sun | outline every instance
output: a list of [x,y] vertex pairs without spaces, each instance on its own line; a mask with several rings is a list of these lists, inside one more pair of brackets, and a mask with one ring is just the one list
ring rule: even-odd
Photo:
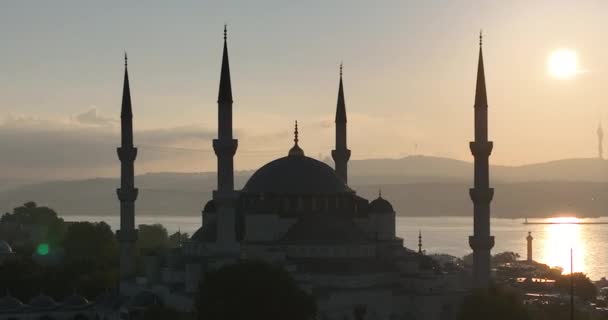
[[567,79],[572,77],[579,72],[578,65],[578,57],[576,52],[572,50],[566,49],[558,49],[551,53],[548,59],[548,70],[550,74],[554,77],[558,79]]

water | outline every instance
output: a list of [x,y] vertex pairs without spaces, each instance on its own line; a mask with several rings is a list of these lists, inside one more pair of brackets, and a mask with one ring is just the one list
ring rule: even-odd
[[[570,247],[574,253],[574,272],[586,272],[591,279],[596,280],[608,275],[608,225],[576,224],[524,225],[522,220],[500,219],[492,219],[492,233],[495,237],[495,246],[492,252],[512,251],[520,254],[523,260],[526,256],[526,238],[528,231],[532,231],[533,241],[533,260],[553,266],[562,267],[566,273],[570,273]],[[399,217],[397,221],[397,234],[404,239],[405,246],[416,249],[418,245],[418,231],[422,232],[423,249],[428,253],[444,253],[460,257],[471,252],[468,243],[468,238],[472,233],[472,218],[458,217]],[[144,216],[137,216],[137,224],[150,224],[159,223],[165,226],[171,234],[179,230],[191,234],[201,226],[201,218],[194,216],[160,217]],[[71,221],[105,221],[115,230],[119,224],[119,218],[115,216],[102,217],[98,216],[70,216],[65,219]],[[579,221],[587,222],[608,222],[608,217],[596,219],[583,219]]]

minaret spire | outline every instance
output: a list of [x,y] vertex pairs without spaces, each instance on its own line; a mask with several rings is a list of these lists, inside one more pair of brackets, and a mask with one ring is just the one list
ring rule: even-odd
[[117,195],[120,201],[120,230],[117,231],[117,238],[120,243],[120,276],[121,282],[135,281],[135,243],[137,239],[137,232],[135,228],[135,219],[134,204],[138,194],[138,190],[134,186],[134,164],[137,154],[137,149],[133,145],[132,109],[127,64],[127,56],[125,51],[125,67],[121,113],[121,146],[116,150],[121,163],[121,177],[120,188],[117,189]]
[[215,152],[218,158],[218,191],[234,191],[233,158],[239,142],[233,138],[232,108],[233,102],[228,54],[227,43],[227,28],[224,24],[224,42],[222,62],[218,98],[218,139],[214,140],[213,144]]
[[350,158],[351,152],[347,147],[347,119],[345,107],[345,102],[343,84],[343,65],[341,62],[340,66],[338,95],[335,121],[336,126],[335,139],[335,148],[332,152],[332,157],[335,163],[335,170],[337,175],[346,183],[348,183],[348,162]]
[[219,91],[218,94],[218,103],[232,103],[232,93],[230,71],[228,54],[227,41],[227,27],[228,26],[224,25],[224,42],[222,62]]
[[218,138],[213,140],[213,146],[217,159],[217,188],[213,194],[213,199],[218,210],[217,217],[217,241],[222,250],[236,254],[238,250],[236,231],[236,219],[235,204],[237,195],[234,190],[234,162],[233,158],[236,152],[238,145],[238,140],[233,138],[233,121],[232,112],[233,102],[228,53],[227,42],[227,28],[225,24],[223,35],[224,40],[218,99]]
[[482,35],[480,31],[479,57],[478,64],[474,111],[475,140],[470,143],[470,148],[474,158],[474,187],[470,189],[470,196],[474,205],[474,235],[469,238],[469,243],[473,251],[474,264],[473,265],[473,286],[479,288],[486,288],[490,283],[490,264],[491,250],[494,245],[494,237],[490,235],[490,203],[493,197],[494,191],[489,185],[489,157],[493,148],[493,143],[488,140],[488,108],[484,69],[482,47]]

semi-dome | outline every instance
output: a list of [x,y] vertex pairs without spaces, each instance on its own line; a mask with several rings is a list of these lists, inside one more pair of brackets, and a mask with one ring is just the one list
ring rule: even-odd
[[394,210],[390,202],[385,199],[380,195],[378,197],[370,203],[370,212],[373,213],[394,213]]
[[203,242],[215,242],[217,238],[217,224],[215,223],[204,223],[202,227],[201,227],[191,236],[190,241]]
[[10,310],[19,308],[23,306],[22,302],[16,298],[10,295],[8,295],[0,299],[0,310]]
[[33,298],[32,299],[29,303],[30,306],[34,308],[41,308],[39,309],[45,308],[49,308],[54,307],[57,305],[55,301],[50,297],[46,295],[41,293],[41,294]]
[[291,154],[289,156],[277,159],[263,166],[254,173],[245,186],[241,191],[251,193],[305,194],[338,193],[352,192],[345,184],[327,164],[303,155]]
[[13,252],[12,248],[11,247],[6,241],[0,240],[0,255],[12,254]]

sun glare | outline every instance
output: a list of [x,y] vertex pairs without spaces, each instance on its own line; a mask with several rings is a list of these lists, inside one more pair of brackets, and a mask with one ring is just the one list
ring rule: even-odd
[[578,73],[578,57],[576,52],[568,49],[558,49],[552,53],[549,57],[548,62],[548,69],[550,74],[554,77],[560,79],[567,79],[573,76]]
[[575,217],[552,217],[554,218],[549,218],[548,217],[547,222],[554,223],[559,223],[566,224],[573,223],[577,223],[581,221],[579,218]]

